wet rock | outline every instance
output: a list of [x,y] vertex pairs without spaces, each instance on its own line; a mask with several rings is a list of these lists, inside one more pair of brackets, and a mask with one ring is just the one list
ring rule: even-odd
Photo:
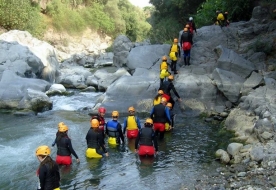
[[243,146],[243,144],[239,143],[230,143],[227,148],[227,152],[231,155],[233,156],[236,155]]

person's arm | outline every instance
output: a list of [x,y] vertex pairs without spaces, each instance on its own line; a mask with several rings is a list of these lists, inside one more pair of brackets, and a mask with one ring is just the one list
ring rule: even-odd
[[107,151],[103,142],[104,142],[104,141],[103,137],[101,133],[98,133],[97,137],[98,141],[98,142],[104,153],[107,153]]
[[136,115],[136,120],[137,126],[139,129],[140,130],[141,129],[141,125],[140,120]]
[[172,44],[170,47],[170,49],[168,55],[170,54],[172,48]]
[[77,155],[72,146],[71,140],[68,138],[67,141],[67,145],[70,151],[75,157],[77,160],[79,159]]
[[168,107],[165,107],[165,111],[168,123],[169,123],[170,126],[171,124],[171,119],[169,109]]
[[137,151],[140,138],[140,135],[141,131],[139,131],[137,138],[136,136],[135,145],[135,151]]
[[45,188],[44,189],[45,185],[47,171],[47,167],[44,165],[42,165],[39,169],[39,176],[40,188],[41,186],[40,190],[44,190]]
[[124,119],[123,133],[124,134],[125,134],[127,126],[127,118]]
[[171,82],[171,91],[172,89],[174,93],[177,98],[180,99],[180,97],[175,88],[173,84]]
[[177,46],[178,50],[178,57],[181,58],[181,50],[179,45]]
[[118,122],[117,129],[119,133],[119,135],[123,143],[125,143],[123,134],[122,129],[122,127],[120,123],[119,124]]
[[154,107],[153,107],[150,113],[151,120],[152,118],[153,120]]
[[152,139],[155,149],[156,153],[158,151],[158,147],[157,138],[153,130],[152,131]]

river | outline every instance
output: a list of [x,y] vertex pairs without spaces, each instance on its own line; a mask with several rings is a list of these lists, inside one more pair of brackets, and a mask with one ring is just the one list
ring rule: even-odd
[[[214,158],[214,152],[224,144],[227,139],[218,135],[219,126],[208,124],[196,117],[177,117],[174,131],[165,134],[165,139],[159,143],[159,154],[154,158],[139,158],[134,152],[134,142],[129,142],[124,146],[122,145],[115,148],[108,147],[109,157],[101,159],[86,159],[85,155],[86,145],[85,136],[90,127],[89,120],[90,118],[84,108],[94,106],[97,97],[101,93],[76,93],[76,95],[68,97],[62,96],[56,96],[51,98],[54,103],[53,110],[41,113],[35,116],[17,116],[6,113],[0,113],[0,169],[1,167],[0,189],[36,189],[37,182],[36,171],[39,163],[35,155],[35,149],[41,145],[46,145],[50,146],[54,140],[57,129],[57,124],[62,121],[69,126],[69,135],[72,141],[73,146],[80,159],[80,164],[76,163],[75,157],[73,163],[70,167],[61,166],[61,189],[130,189],[144,190],[151,189],[179,189],[183,188],[192,189],[198,177],[204,173],[214,170],[221,165]],[[51,147],[51,157],[55,159],[56,155],[56,147]],[[123,118],[119,118],[119,121],[123,122]],[[106,117],[106,122],[110,119]],[[145,118],[141,118],[143,123]]]

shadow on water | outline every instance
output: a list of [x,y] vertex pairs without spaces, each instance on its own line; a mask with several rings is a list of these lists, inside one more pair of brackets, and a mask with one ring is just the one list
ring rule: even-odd
[[[185,188],[192,189],[196,179],[203,173],[215,171],[214,170],[221,165],[215,161],[214,154],[218,148],[226,148],[223,143],[227,144],[229,138],[228,133],[220,133],[222,127],[215,125],[206,124],[198,118],[177,118],[176,126],[174,130],[166,133],[163,141],[159,141],[159,154],[155,157],[139,157],[135,152],[135,139],[127,141],[125,145],[121,145],[113,148],[107,146],[109,153],[109,157],[105,157],[101,159],[88,159],[85,157],[86,145],[85,136],[90,127],[88,115],[79,112],[57,111],[54,111],[31,117],[17,117],[6,114],[0,114],[0,165],[2,173],[0,180],[0,189],[35,189],[37,179],[35,172],[39,164],[34,154],[36,147],[43,144],[50,146],[54,139],[57,128],[57,124],[61,121],[65,122],[69,127],[69,135],[72,141],[73,146],[80,159],[79,165],[73,157],[73,163],[70,167],[61,166],[61,189],[102,189],[106,190],[119,189],[133,189],[137,190],[158,189],[178,189]],[[56,154],[56,147],[52,147],[51,157],[55,160]],[[121,124],[124,118],[120,118]]]

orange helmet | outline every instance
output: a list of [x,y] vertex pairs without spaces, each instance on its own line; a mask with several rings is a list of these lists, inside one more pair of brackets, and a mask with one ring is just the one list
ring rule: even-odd
[[162,97],[161,100],[161,102],[167,102],[167,99],[164,97]]
[[178,41],[178,39],[176,38],[174,38],[174,43],[177,43]]
[[188,30],[189,29],[185,27],[184,30],[184,32],[187,32]]
[[96,119],[92,119],[90,123],[92,128],[98,128],[99,126],[99,121]]
[[158,93],[159,95],[163,95],[164,93],[164,91],[163,90],[159,90]]
[[190,25],[188,24],[186,24],[185,28],[190,28]]
[[153,120],[151,118],[147,118],[145,122],[145,124],[149,124],[153,125]]
[[162,59],[162,61],[167,61],[167,57],[165,56],[163,56]]
[[172,76],[171,74],[168,78],[168,79],[173,80],[174,78],[173,74]]
[[112,113],[112,117],[118,117],[119,116],[119,112],[117,111],[113,111]]
[[129,113],[130,111],[135,112],[135,108],[132,106],[128,108]]
[[172,105],[169,101],[166,105],[167,107],[172,108]]

